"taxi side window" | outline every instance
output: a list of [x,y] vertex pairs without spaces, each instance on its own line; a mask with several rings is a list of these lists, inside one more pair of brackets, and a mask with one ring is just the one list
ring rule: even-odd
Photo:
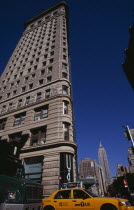
[[55,195],[54,199],[70,199],[71,197],[71,190],[66,190],[64,191],[60,191]]
[[75,199],[83,199],[90,198],[90,196],[88,194],[81,190],[74,190],[73,193]]

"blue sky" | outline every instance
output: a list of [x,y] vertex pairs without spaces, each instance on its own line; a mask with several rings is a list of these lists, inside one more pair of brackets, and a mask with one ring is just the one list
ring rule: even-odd
[[[99,154],[97,154],[100,138],[107,152],[111,173],[114,176],[116,172],[117,163],[128,165],[127,158],[127,149],[131,144],[125,140],[122,125],[134,126],[133,112],[134,108],[134,96],[133,91],[123,72],[122,65],[124,61],[124,50],[128,47],[129,37],[129,27],[133,24],[134,20],[133,12],[134,6],[134,0],[82,0],[67,0],[69,7],[69,31],[70,53],[73,87],[74,107],[76,130],[76,135],[78,146],[78,161],[87,157],[93,159],[97,159]],[[2,72],[23,31],[23,23],[31,17],[48,8],[58,2],[57,0],[22,0],[19,1],[15,0],[6,0],[1,2],[0,13],[0,71]]]

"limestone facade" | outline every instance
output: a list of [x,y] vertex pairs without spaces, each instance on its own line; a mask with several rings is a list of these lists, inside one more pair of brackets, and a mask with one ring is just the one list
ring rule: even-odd
[[[0,79],[0,139],[8,141],[16,141],[21,149],[20,157],[24,163],[26,159],[35,157],[42,157],[41,168],[41,180],[44,190],[44,195],[47,196],[59,188],[59,182],[64,182],[63,177],[60,175],[67,176],[67,181],[76,181],[76,152],[77,146],[75,141],[74,132],[72,101],[68,45],[68,37],[67,6],[65,2],[61,2],[56,5],[32,18],[25,23],[25,30],[20,39]],[[65,172],[61,171],[62,166],[61,161],[61,154],[64,154],[65,158]],[[39,173],[33,170],[34,167],[38,168],[38,162],[35,161],[32,173],[28,175],[32,177]]]

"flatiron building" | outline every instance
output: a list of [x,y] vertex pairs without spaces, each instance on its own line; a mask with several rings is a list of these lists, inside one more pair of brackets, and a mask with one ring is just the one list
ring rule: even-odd
[[26,177],[39,182],[43,184],[43,191],[45,196],[50,195],[53,191],[58,189],[63,183],[76,181],[76,150],[77,146],[75,141],[73,117],[70,68],[69,61],[68,38],[68,9],[65,2],[61,2],[29,19],[24,25],[24,31],[0,78],[0,140],[2,141],[15,142],[20,152],[20,159],[22,160],[25,170]]

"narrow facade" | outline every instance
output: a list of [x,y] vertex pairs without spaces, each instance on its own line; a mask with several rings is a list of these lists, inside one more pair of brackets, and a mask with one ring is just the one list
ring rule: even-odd
[[76,181],[76,150],[77,146],[75,141],[74,132],[71,87],[69,59],[68,44],[68,35],[67,6],[65,2],[61,2],[56,5],[32,18],[25,23],[25,29],[0,79],[0,139],[2,140],[16,143],[21,152],[20,157],[22,159],[25,169],[26,177],[39,182],[43,183],[44,195],[46,196],[50,195],[55,190],[57,190],[62,183]]

